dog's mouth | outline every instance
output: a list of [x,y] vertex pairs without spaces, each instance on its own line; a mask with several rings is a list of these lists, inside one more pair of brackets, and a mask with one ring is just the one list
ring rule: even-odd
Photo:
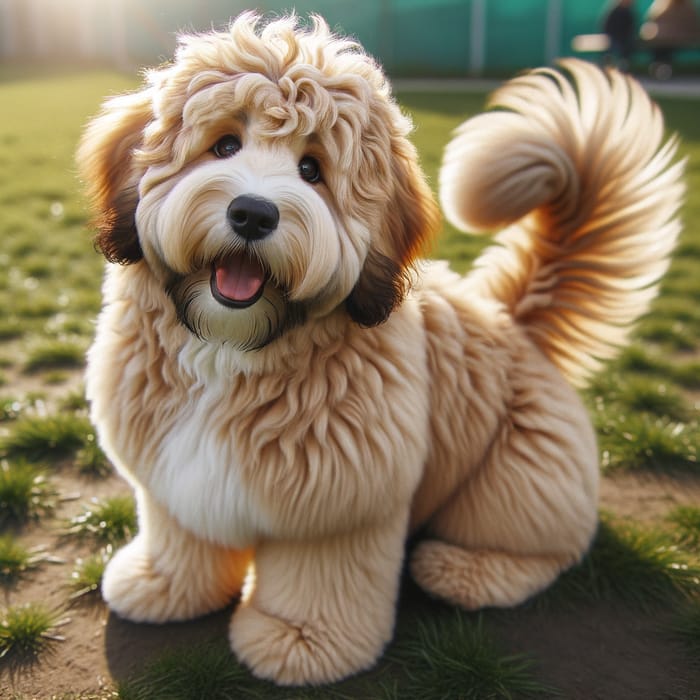
[[228,307],[240,309],[249,307],[256,303],[263,294],[269,275],[260,262],[254,257],[244,252],[239,252],[217,261],[212,266],[210,282],[211,292],[216,301]]

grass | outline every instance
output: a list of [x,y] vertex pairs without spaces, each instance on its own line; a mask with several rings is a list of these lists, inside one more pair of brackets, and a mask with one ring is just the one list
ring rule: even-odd
[[8,534],[0,535],[0,583],[5,585],[14,583],[27,572],[37,566],[42,558],[36,551],[32,551],[23,546],[14,536]]
[[558,581],[538,602],[546,604],[556,601],[612,601],[625,603],[643,609],[668,603],[673,600],[690,600],[700,597],[700,557],[677,544],[676,540],[664,529],[643,527],[631,522],[616,522],[609,516],[603,514],[597,535],[590,551],[581,563],[562,575]]
[[58,459],[74,455],[79,449],[85,446],[89,435],[94,435],[94,431],[87,417],[79,413],[58,413],[49,415],[23,415],[12,425],[8,434],[0,440],[0,454],[14,458],[21,457],[32,460],[41,460],[47,458]]
[[30,373],[48,369],[54,370],[58,368],[81,368],[84,364],[84,359],[86,348],[84,341],[71,338],[48,338],[36,343],[27,353],[24,363],[24,371]]
[[50,610],[43,605],[34,603],[7,608],[0,616],[0,659],[11,657],[15,659],[24,659],[28,657],[35,657],[47,649],[54,642],[63,640],[56,633],[57,628],[66,622],[60,619],[60,613]]
[[532,660],[524,656],[505,654],[488,635],[480,617],[455,612],[447,618],[413,620],[412,630],[390,648],[381,667],[337,684],[318,688],[278,689],[266,682],[257,680],[242,666],[236,662],[226,644],[214,643],[167,653],[130,680],[121,684],[119,690],[121,700],[172,700],[176,698],[205,698],[209,700],[236,698],[293,698],[297,700],[351,700],[355,698],[371,698],[375,700],[427,700],[434,698],[465,700],[479,700],[553,697],[555,691],[535,679]]
[[20,524],[32,518],[36,518],[49,512],[53,509],[55,501],[55,493],[43,471],[33,463],[23,460],[12,461],[2,460],[0,464],[0,527]]
[[69,585],[72,590],[71,600],[83,599],[86,597],[99,591],[106,566],[113,553],[113,549],[111,545],[107,545],[94,554],[84,558],[78,558],[75,563],[75,566],[70,576]]
[[99,542],[117,545],[129,540],[136,533],[137,527],[136,512],[134,500],[131,496],[115,496],[100,500],[94,500],[92,504],[85,507],[83,513],[73,518],[70,522],[68,532],[73,535],[84,537],[88,536]]

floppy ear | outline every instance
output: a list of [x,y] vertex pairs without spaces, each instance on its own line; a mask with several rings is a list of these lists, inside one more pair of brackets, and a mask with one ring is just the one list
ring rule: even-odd
[[150,89],[117,97],[105,102],[101,113],[90,122],[82,137],[77,153],[77,163],[95,214],[96,237],[95,246],[109,261],[124,264],[136,262],[143,257],[135,222],[135,213],[138,202],[138,182],[144,170],[134,164],[133,153],[142,143],[144,127],[153,118]]
[[410,268],[417,256],[428,248],[439,228],[440,216],[437,204],[418,164],[415,149],[408,141],[401,139],[393,148],[390,179],[393,190],[386,208],[379,240],[372,243],[358,280],[346,301],[346,308],[352,319],[362,326],[369,327],[383,323],[403,300],[410,286]]

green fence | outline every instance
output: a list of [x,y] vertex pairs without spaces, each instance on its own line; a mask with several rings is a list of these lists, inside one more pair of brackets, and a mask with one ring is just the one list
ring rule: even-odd
[[[264,13],[280,13],[295,7],[298,14],[319,13],[337,30],[356,36],[395,76],[459,76],[509,73],[522,68],[548,63],[558,56],[572,55],[571,42],[575,35],[598,32],[608,0],[289,0],[285,2],[262,2],[252,6]],[[45,0],[0,0],[0,54],[6,58],[66,56],[74,58],[106,60],[126,65],[158,63],[171,55],[178,30],[197,30],[224,26],[230,18],[252,5],[238,0]],[[635,4],[640,21],[652,0],[638,0]]]

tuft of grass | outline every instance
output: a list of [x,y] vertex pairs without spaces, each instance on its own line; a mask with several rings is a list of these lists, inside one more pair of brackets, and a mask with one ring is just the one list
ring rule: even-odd
[[604,471],[611,472],[618,470],[642,470],[664,472],[676,470],[697,473],[700,469],[698,462],[698,447],[700,443],[700,427],[697,422],[685,423],[672,421],[667,418],[660,418],[644,413],[617,413],[611,408],[597,412],[594,417],[598,431],[599,443],[602,457],[601,466]]
[[112,544],[120,544],[131,538],[136,533],[137,527],[136,509],[134,499],[130,496],[115,496],[100,500],[94,500],[91,505],[85,507],[83,513],[71,519],[68,533],[82,537],[89,536],[101,542]]
[[426,700],[434,698],[459,698],[463,700],[483,700],[493,698],[531,697],[538,698],[555,693],[554,689],[544,686],[533,677],[531,660],[522,655],[503,655],[484,631],[481,615],[472,621],[465,613],[456,612],[452,619],[431,619],[419,620],[415,637],[399,641],[389,653],[389,659],[405,667],[409,682],[406,687],[398,692],[397,697],[415,700]]
[[[271,697],[273,688],[271,684],[253,679],[249,671],[234,659],[229,648],[222,644],[209,643],[198,647],[169,652],[147,666],[142,673],[119,685],[119,699],[124,700],[173,700],[177,698],[205,698],[209,700],[228,700],[234,697]],[[294,693],[295,698],[305,698],[304,690]],[[268,693],[255,692],[255,688],[268,688]]]
[[0,527],[21,523],[31,518],[38,517],[52,510],[54,506],[56,494],[42,472],[33,464],[23,460],[13,461],[1,460],[0,465]]
[[679,547],[668,533],[659,529],[643,529],[632,523],[613,524],[608,517],[603,517],[591,549],[582,562],[562,575],[554,586],[540,598],[544,601],[566,599],[595,601],[606,600],[621,601],[643,609],[658,603],[667,603],[671,600],[692,599],[700,594],[700,559]]
[[79,473],[85,476],[102,477],[106,476],[111,472],[112,468],[111,464],[97,442],[93,433],[86,437],[85,445],[77,452],[74,463]]
[[700,549],[700,507],[686,506],[678,506],[671,511],[667,516],[667,520],[676,526],[675,534],[679,542],[683,545],[694,550]]
[[6,609],[0,617],[0,659],[10,656],[17,657],[25,657],[36,656],[46,649],[52,642],[64,640],[56,634],[56,629],[67,621],[61,621],[59,612],[50,610],[41,604],[33,603],[28,603],[20,606],[14,606]]
[[74,600],[88,596],[99,591],[104,573],[105,568],[113,553],[113,549],[111,545],[107,545],[98,552],[86,558],[80,558],[76,560],[75,567],[71,573],[70,582],[70,586],[73,592],[70,598]]
[[87,417],[80,414],[65,413],[45,416],[31,415],[23,415],[12,425],[9,434],[0,441],[0,454],[9,457],[24,457],[31,460],[40,460],[48,458],[58,459],[72,455],[85,444],[87,436],[93,433],[93,429]]
[[18,579],[27,571],[35,567],[41,561],[41,557],[38,557],[35,551],[33,552],[24,547],[16,538],[8,534],[0,535],[0,583],[5,584],[9,584],[14,582]]
[[44,370],[69,369],[78,369],[84,367],[85,357],[85,343],[81,340],[63,338],[61,339],[46,339],[36,344],[28,353],[24,365],[24,372],[32,373]]

